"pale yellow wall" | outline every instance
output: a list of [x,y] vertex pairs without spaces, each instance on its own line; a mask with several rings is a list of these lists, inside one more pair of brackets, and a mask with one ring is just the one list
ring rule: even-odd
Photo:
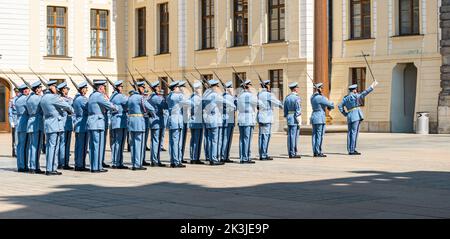
[[[331,99],[336,102],[340,102],[347,93],[347,88],[350,78],[349,67],[365,67],[364,59],[360,56],[362,51],[370,55],[368,59],[372,67],[374,75],[380,83],[377,89],[368,99],[366,105],[363,109],[367,121],[363,124],[364,130],[375,131],[390,131],[390,111],[393,68],[400,63],[414,63],[418,70],[416,101],[416,112],[426,111],[431,112],[432,127],[435,127],[437,120],[437,110],[438,96],[440,89],[440,75],[441,57],[439,51],[438,0],[420,1],[421,13],[421,36],[397,37],[398,33],[397,27],[398,7],[397,0],[372,0],[372,39],[364,40],[348,40],[350,33],[349,0],[334,0],[333,49],[332,88]],[[337,111],[332,111],[333,123],[345,123],[344,117]],[[367,87],[371,84],[370,72],[367,72]]]

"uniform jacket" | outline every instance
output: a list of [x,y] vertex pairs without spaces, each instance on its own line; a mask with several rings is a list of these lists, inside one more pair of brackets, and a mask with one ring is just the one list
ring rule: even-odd
[[15,106],[17,114],[17,120],[18,124],[16,127],[17,132],[27,132],[28,120],[29,117],[28,112],[26,107],[26,103],[28,98],[26,95],[21,95],[16,99],[15,104]]
[[44,131],[43,114],[42,108],[40,107],[40,103],[42,99],[42,96],[38,95],[37,95],[33,92],[28,96],[27,103],[26,105],[29,118],[28,121],[27,128],[27,132],[30,133],[41,131]]
[[17,111],[15,105],[15,101],[17,100],[18,96],[14,96],[16,97],[11,98],[9,102],[8,113],[9,123],[11,128],[16,128],[18,123],[17,115]]
[[184,99],[184,95],[181,93],[177,93],[171,92],[168,96],[167,102],[168,106],[169,115],[168,124],[168,128],[171,129],[182,129],[183,127],[183,105],[188,104],[189,104],[189,101],[185,101]]
[[111,113],[111,129],[123,129],[127,128],[127,121],[128,101],[128,97],[127,97],[123,94],[116,92],[114,92],[110,99],[111,103],[116,107],[117,111]]
[[[65,125],[64,129],[66,130],[64,131],[73,131],[73,120],[72,115],[67,114],[67,112],[64,112],[63,115],[63,120]],[[62,99],[65,101],[72,107],[73,103],[73,99],[70,97],[66,97],[62,96]]]
[[168,107],[165,99],[163,95],[160,95],[156,93],[153,93],[148,100],[155,110],[155,112],[154,116],[150,118],[150,125],[151,129],[160,129],[165,127],[164,116],[164,111],[166,111]]
[[334,104],[327,99],[327,98],[322,95],[318,93],[314,93],[311,97],[311,103],[312,109],[313,111],[311,115],[310,122],[312,124],[326,124],[326,111],[327,107],[330,110],[334,109]]
[[271,92],[267,91],[267,89],[263,89],[258,95],[258,109],[259,107],[258,116],[258,123],[263,124],[269,124],[273,123],[273,107],[283,108],[283,103],[277,99],[276,98]]
[[256,96],[251,93],[247,91],[243,91],[238,98],[237,103],[237,109],[239,113],[238,116],[238,125],[241,126],[255,126],[256,124],[257,110],[258,101],[257,96]]
[[143,96],[136,92],[128,98],[128,111],[129,115],[128,122],[128,131],[133,132],[145,132],[147,127],[146,126],[144,115],[153,114],[155,113],[155,109],[153,107]]
[[223,110],[223,126],[230,125],[230,124],[235,125],[236,121],[236,115],[237,103],[237,99],[235,96],[228,94],[230,93],[225,92],[223,95],[225,101],[229,102],[233,102],[234,107],[229,107],[226,105],[224,105]]
[[362,100],[374,90],[371,86],[369,88],[361,93],[356,94],[352,93],[351,93],[343,98],[342,102],[338,105],[339,110],[343,115],[347,117],[348,124],[349,123],[351,123],[364,120],[364,117],[360,107]]
[[284,104],[284,116],[287,120],[287,122],[288,126],[292,126],[299,125],[298,119],[297,118],[302,115],[301,100],[300,95],[299,97],[297,93],[290,93],[286,98]]
[[96,91],[90,95],[88,102],[88,111],[87,130],[106,130],[107,126],[107,115],[108,111],[116,111],[115,106],[110,102],[107,99],[102,93]]
[[191,95],[190,100],[190,111],[189,128],[194,129],[202,129],[203,127],[203,117],[202,96],[196,93],[195,93]]
[[87,131],[87,127],[88,111],[87,107],[88,103],[88,98],[79,94],[77,94],[74,100],[73,104],[73,108],[75,113],[74,122],[74,129],[76,133],[86,133]]
[[40,106],[41,106],[44,116],[44,132],[48,134],[49,133],[54,133],[63,132],[64,128],[63,113],[66,112],[72,114],[74,109],[70,106],[67,102],[63,100],[61,96],[54,94],[48,93],[42,97]]

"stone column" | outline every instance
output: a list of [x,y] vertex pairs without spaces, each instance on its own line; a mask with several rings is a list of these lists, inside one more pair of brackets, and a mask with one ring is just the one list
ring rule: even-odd
[[441,52],[442,57],[441,76],[441,86],[442,90],[439,95],[438,112],[438,134],[450,134],[450,0],[442,0],[442,5],[440,11],[440,25],[442,29]]

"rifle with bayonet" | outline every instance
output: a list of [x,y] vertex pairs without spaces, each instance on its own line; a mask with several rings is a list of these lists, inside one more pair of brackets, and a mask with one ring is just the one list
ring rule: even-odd
[[143,79],[146,84],[147,82],[147,84],[151,89],[152,87],[151,86],[151,82],[147,80],[147,78],[142,74],[141,73],[136,67],[135,69],[142,78]]
[[98,71],[104,76],[102,77],[106,77],[105,78],[110,85],[116,90],[117,90],[117,88],[113,82],[108,78],[110,77],[107,77],[99,68]]
[[185,79],[193,91],[195,90],[193,86],[189,80],[185,75],[184,77]]
[[264,87],[264,83],[259,73],[258,72],[257,73],[255,69],[254,71],[254,68],[251,69],[255,72],[254,73],[258,74],[257,75],[261,86]]
[[217,77],[224,89],[226,89],[226,88],[225,84],[215,71],[214,70],[212,71],[215,76]]
[[244,88],[245,88],[244,83],[245,85],[245,82],[240,76],[234,67],[233,65],[232,68],[236,76],[241,82],[242,83],[241,87]]
[[47,88],[48,88],[48,86],[47,82],[42,79],[41,76],[40,76],[35,72],[34,71],[30,66],[29,68],[32,72],[32,73],[36,75],[42,84]]
[[166,70],[164,70],[164,72],[169,78],[172,82],[175,82],[175,80],[170,76]]
[[63,67],[61,68],[63,72],[67,75],[69,79],[75,87],[77,90],[78,92],[79,90],[78,85],[76,83],[70,75],[65,71]]
[[367,55],[362,51],[361,50],[362,55],[364,58],[365,62],[367,65],[370,73],[373,80],[373,82],[377,82],[377,80],[375,78],[370,65],[366,57]]
[[204,81],[205,83],[208,87],[209,89],[210,87],[210,86],[208,82],[205,78],[203,74],[201,74],[201,73],[195,66],[194,68],[200,76],[203,83]]
[[[207,89],[209,87],[208,84],[206,84],[202,79],[198,80],[200,81],[205,89]],[[197,78],[193,73],[190,73],[192,77],[193,75],[194,79],[198,79]]]
[[4,72],[2,71],[4,70],[0,70],[3,75],[5,75],[12,85],[17,89],[20,87]]
[[28,82],[21,76],[12,69],[10,70],[16,75],[26,84],[28,88],[32,89],[32,87],[30,83]]
[[74,63],[74,66],[77,70],[81,76],[83,76],[87,82],[92,88],[96,89],[94,83],[80,70]]
[[128,79],[128,81],[131,85],[135,91],[137,91],[137,87],[136,83],[137,83],[128,66],[128,64],[126,67],[128,72],[130,75],[132,79],[132,81],[131,83]]
[[155,72],[151,69],[150,70],[154,75],[158,77],[158,80],[162,80],[160,81],[163,82],[168,88],[170,84],[165,80],[161,77]]

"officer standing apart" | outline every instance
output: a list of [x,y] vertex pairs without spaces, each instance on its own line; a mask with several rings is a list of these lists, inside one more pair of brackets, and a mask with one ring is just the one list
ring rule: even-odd
[[190,164],[205,164],[200,161],[202,143],[203,139],[203,130],[202,95],[202,84],[198,81],[193,84],[194,91],[190,98],[190,112],[191,110],[189,122],[188,128],[189,126],[191,134],[190,145]]
[[73,113],[72,107],[65,101],[61,97],[58,93],[56,86],[57,81],[49,81],[47,84],[49,88],[49,92],[45,94],[42,98],[40,106],[41,106],[44,116],[44,129],[46,141],[46,175],[59,175],[63,174],[57,171],[59,157],[59,150],[60,138],[64,130],[63,113],[65,112],[69,114]]
[[259,110],[258,114],[259,132],[259,148],[260,160],[273,160],[273,157],[268,156],[268,151],[272,128],[273,120],[273,107],[275,106],[283,110],[283,103],[277,99],[275,97],[271,92],[270,80],[266,80],[261,83],[262,91],[258,95],[258,106]]
[[286,98],[284,104],[284,117],[286,118],[288,126],[288,141],[287,139],[288,146],[288,150],[289,158],[302,158],[298,153],[297,145],[299,140],[300,132],[300,127],[302,122],[301,115],[302,115],[301,108],[301,99],[298,93],[299,89],[298,87],[298,83],[292,83],[288,86],[291,90],[291,92]]
[[242,84],[243,92],[239,96],[237,101],[238,117],[238,122],[240,133],[239,151],[240,153],[240,164],[254,164],[255,162],[251,160],[251,144],[254,128],[256,125],[256,113],[258,101],[256,95],[252,94],[250,90],[251,84],[251,80],[247,80]]
[[28,158],[28,166],[31,173],[43,174],[44,172],[40,170],[40,162],[39,162],[41,150],[43,139],[43,113],[40,104],[42,97],[42,84],[38,81],[32,84],[32,93],[28,97],[26,106],[29,117],[27,126],[28,140],[27,154]]
[[362,155],[356,149],[357,144],[357,140],[359,132],[360,124],[364,119],[364,117],[360,107],[365,97],[371,93],[378,84],[376,80],[369,88],[361,93],[358,93],[358,85],[351,85],[349,88],[349,94],[343,98],[342,102],[338,106],[339,110],[343,115],[347,117],[348,129],[347,148],[349,155]]
[[143,93],[145,89],[144,82],[137,82],[138,91],[132,90],[128,99],[128,130],[130,133],[131,159],[132,163],[132,171],[141,170],[147,170],[143,165],[144,155],[146,142],[144,141],[146,128],[145,118],[144,115],[149,114],[153,115],[155,112],[155,110],[144,97]]
[[223,110],[223,121],[221,133],[222,138],[221,143],[221,148],[219,149],[221,162],[230,163],[234,162],[230,158],[230,153],[234,130],[236,121],[235,116],[236,115],[237,99],[234,93],[233,85],[232,81],[228,81],[230,82],[225,83],[225,92],[223,95],[225,101],[229,102],[233,102],[234,107],[229,107],[226,105],[224,105]]
[[85,172],[90,170],[86,168],[86,161],[88,142],[87,124],[88,114],[87,103],[88,105],[88,99],[86,96],[88,89],[87,83],[83,82],[77,86],[78,92],[79,92],[75,97],[73,104],[73,108],[75,113],[74,126],[75,136],[75,171]]
[[167,103],[164,97],[161,93],[160,81],[156,81],[151,84],[151,87],[153,91],[149,99],[149,103],[152,105],[155,110],[155,115],[150,119],[151,135],[151,166],[154,167],[158,166],[159,167],[165,167],[166,165],[161,163],[160,156],[161,148],[162,144],[161,142],[164,126],[164,112],[167,108]]
[[171,165],[169,166],[172,168],[185,168],[186,166],[182,164],[182,145],[181,147],[182,141],[183,117],[183,104],[185,104],[184,100],[184,96],[180,89],[178,81],[170,83],[169,87],[171,91],[168,97],[167,101],[169,113],[169,119],[168,123],[169,133],[169,148]]
[[117,111],[111,114],[111,131],[110,133],[112,141],[111,143],[112,147],[111,156],[112,154],[112,169],[129,169],[123,163],[123,154],[127,132],[127,124],[128,98],[123,93],[123,82],[124,81],[120,80],[114,83],[115,90],[110,100],[112,104],[116,107]]
[[314,157],[328,157],[322,153],[322,147],[323,139],[325,134],[326,118],[326,109],[330,110],[334,109],[334,104],[328,100],[325,96],[322,95],[323,83],[314,84],[314,88],[315,92],[311,97],[311,105],[313,111],[311,115],[310,122],[312,125],[312,145]]
[[28,137],[27,131],[28,119],[29,117],[26,106],[27,100],[31,90],[24,84],[19,87],[20,95],[15,102],[15,106],[17,114],[17,118],[18,124],[16,129],[18,137],[17,152],[17,162],[18,172],[28,172],[29,170],[27,160],[28,157],[27,154]]
[[89,134],[89,151],[91,171],[93,173],[101,173],[109,171],[104,169],[102,163],[104,155],[106,140],[105,134],[107,126],[106,127],[107,121],[105,117],[108,111],[117,111],[114,105],[108,101],[106,94],[106,80],[93,81],[96,88],[94,93],[91,94],[88,101],[88,114],[87,127]]
[[[63,115],[63,121],[65,126],[64,128],[64,132],[61,136],[60,148],[59,155],[59,162],[58,169],[70,170],[75,169],[69,165],[70,155],[70,149],[73,127],[73,121],[72,116],[64,112]],[[57,86],[59,92],[60,92],[62,99],[66,102],[71,106],[73,105],[73,99],[68,96],[69,90],[70,90],[65,81]]]
[[[150,124],[150,118],[148,114],[146,114],[144,115],[145,121],[145,133],[144,135],[145,149],[143,157],[143,161],[142,165],[145,166],[150,166],[151,164],[147,162],[146,161],[146,151],[149,151],[150,149],[148,146],[148,144],[150,132],[151,125]],[[143,96],[144,100],[148,102],[149,100],[149,91],[146,89],[144,89]],[[145,87],[145,84],[142,86]]]
[[18,122],[17,119],[17,113],[15,105],[15,103],[17,99],[20,95],[19,89],[18,88],[14,88],[15,95],[14,97],[10,99],[9,103],[8,112],[9,123],[11,128],[12,140],[12,157],[16,157],[16,145],[17,147],[16,140],[17,136],[16,127]]

